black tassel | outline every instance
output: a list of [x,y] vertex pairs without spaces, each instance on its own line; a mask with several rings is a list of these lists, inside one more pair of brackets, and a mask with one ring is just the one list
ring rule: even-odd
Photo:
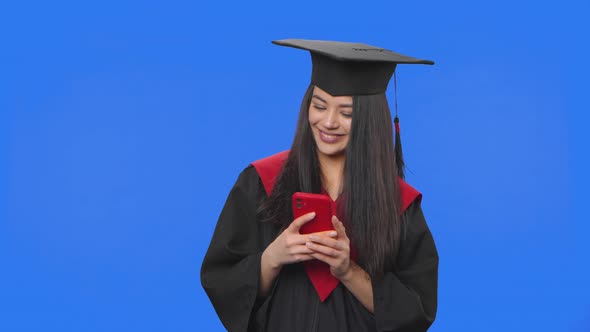
[[397,170],[398,168],[398,176],[403,179],[405,179],[404,171],[405,169],[405,164],[403,159],[403,155],[401,143],[401,139],[399,123],[399,119],[396,115],[394,119],[395,131],[395,143],[394,150],[396,162]]

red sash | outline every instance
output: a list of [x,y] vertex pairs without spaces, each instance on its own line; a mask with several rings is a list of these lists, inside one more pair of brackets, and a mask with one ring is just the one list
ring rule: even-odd
[[[323,302],[338,285],[339,280],[331,274],[329,265],[323,262],[316,260],[304,262],[305,270],[321,300]],[[288,157],[289,150],[287,150],[252,163],[260,177],[263,185],[267,194],[270,195],[274,186],[276,180],[284,164]],[[420,200],[422,196],[418,191],[399,178],[402,204],[402,213],[407,209],[414,200]],[[354,251],[351,247],[351,253]]]

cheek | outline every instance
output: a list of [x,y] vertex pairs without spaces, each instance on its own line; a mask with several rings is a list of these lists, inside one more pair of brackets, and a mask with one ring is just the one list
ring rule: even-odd
[[317,113],[310,110],[310,112],[308,114],[308,120],[311,126],[319,122],[319,117]]
[[346,133],[350,134],[352,125],[352,119],[347,119],[347,120],[343,122],[343,126],[346,132]]

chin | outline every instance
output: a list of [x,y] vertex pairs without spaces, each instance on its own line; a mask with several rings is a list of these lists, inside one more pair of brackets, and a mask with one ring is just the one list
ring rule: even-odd
[[317,148],[318,153],[323,154],[323,155],[332,157],[341,156],[345,153],[345,148],[339,147],[328,147],[320,145],[318,145]]

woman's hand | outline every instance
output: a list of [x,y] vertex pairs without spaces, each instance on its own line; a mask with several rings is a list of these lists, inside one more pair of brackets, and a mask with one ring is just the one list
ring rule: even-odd
[[327,238],[331,235],[335,238],[336,234],[329,234],[335,232],[326,232],[303,235],[299,233],[300,228],[306,223],[312,220],[315,216],[315,212],[311,212],[296,219],[267,247],[263,253],[263,259],[267,260],[273,270],[279,270],[283,265],[306,261],[315,258],[309,255],[314,252],[305,245],[309,240],[310,236],[316,237]]
[[284,265],[289,264],[306,261],[314,259],[310,254],[314,252],[305,245],[309,240],[310,236],[315,236],[325,238],[336,237],[337,233],[333,231],[324,232],[302,235],[299,232],[301,226],[310,221],[315,217],[315,213],[311,212],[296,219],[263,251],[261,258],[261,270],[259,292],[259,296],[266,296],[272,287],[272,283]]
[[330,269],[333,276],[341,280],[349,275],[352,266],[350,258],[350,241],[346,234],[345,228],[342,222],[340,222],[336,216],[332,216],[332,223],[337,234],[335,238],[326,237],[315,234],[308,236],[309,241],[305,245],[313,251],[308,255],[326,263],[330,266]]

